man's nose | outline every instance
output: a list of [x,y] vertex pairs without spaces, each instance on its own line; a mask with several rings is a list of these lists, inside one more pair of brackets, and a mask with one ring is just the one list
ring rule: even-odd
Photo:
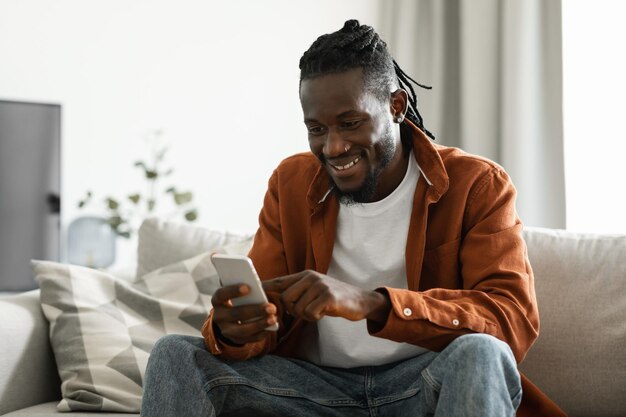
[[349,144],[343,138],[341,134],[334,129],[330,129],[327,135],[323,150],[324,155],[331,158],[339,156],[345,153],[348,148],[349,150]]

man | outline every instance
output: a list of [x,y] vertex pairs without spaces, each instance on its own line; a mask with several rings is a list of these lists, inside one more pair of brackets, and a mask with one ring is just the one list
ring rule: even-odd
[[[269,304],[233,307],[230,300],[248,293],[248,286],[221,287],[213,296],[213,309],[203,328],[204,340],[171,335],[155,344],[146,375],[142,415],[356,416],[361,415],[514,416],[523,395],[516,363],[522,360],[538,334],[539,323],[532,274],[522,236],[522,225],[514,208],[515,190],[504,170],[493,162],[433,143],[423,125],[409,77],[394,62],[385,45],[372,28],[351,20],[339,31],[319,37],[301,59],[300,97],[311,151],[283,160],[271,177],[250,256],[263,281]],[[524,381],[524,406],[528,416],[560,412],[538,390]],[[266,331],[266,327],[278,322],[279,332]]]

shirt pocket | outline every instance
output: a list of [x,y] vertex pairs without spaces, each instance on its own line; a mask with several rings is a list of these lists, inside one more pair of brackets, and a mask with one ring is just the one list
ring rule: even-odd
[[458,239],[445,243],[435,248],[426,251],[425,253],[419,287],[420,292],[426,290],[433,288],[458,289],[462,288],[462,280],[460,275],[459,254],[461,239]]

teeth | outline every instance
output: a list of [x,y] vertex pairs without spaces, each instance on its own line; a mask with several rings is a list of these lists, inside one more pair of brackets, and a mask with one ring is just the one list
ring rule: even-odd
[[356,159],[349,163],[345,165],[341,166],[334,165],[332,166],[338,170],[345,170],[353,166],[360,161],[360,157],[357,157]]

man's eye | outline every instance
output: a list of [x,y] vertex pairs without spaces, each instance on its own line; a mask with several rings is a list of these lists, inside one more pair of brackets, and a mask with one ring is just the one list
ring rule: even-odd
[[353,128],[357,127],[360,123],[360,120],[352,120],[350,121],[345,121],[343,122],[343,126],[346,128]]
[[318,126],[312,126],[307,128],[309,133],[314,135],[318,135],[323,133],[323,128]]

